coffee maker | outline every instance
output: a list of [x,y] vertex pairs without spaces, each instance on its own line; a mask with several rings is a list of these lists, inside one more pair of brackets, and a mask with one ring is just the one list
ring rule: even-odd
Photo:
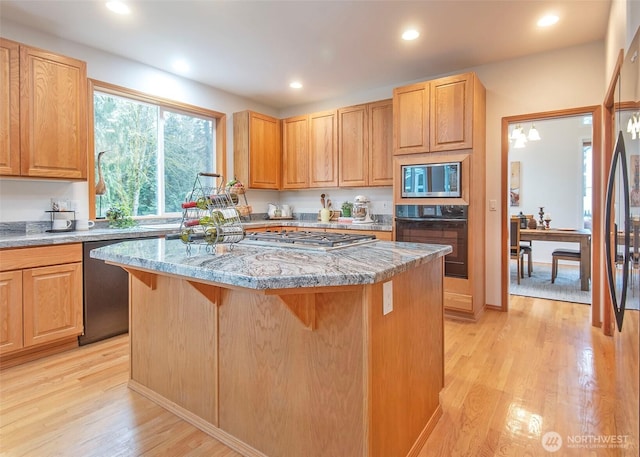
[[368,223],[374,223],[370,216],[370,201],[368,197],[363,195],[355,196],[354,202],[353,213],[352,212],[353,219],[353,223],[359,223],[363,224]]

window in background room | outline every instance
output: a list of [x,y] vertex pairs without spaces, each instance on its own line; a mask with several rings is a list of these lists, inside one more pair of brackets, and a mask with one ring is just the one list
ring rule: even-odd
[[592,226],[592,145],[591,141],[583,140],[582,146],[583,156],[583,224],[584,222],[583,228],[591,230]]
[[104,193],[96,192],[96,217],[103,218],[109,208],[120,207],[133,216],[162,216],[179,215],[186,194],[191,190],[197,172],[215,172],[215,119],[175,109],[171,107],[130,98],[122,95],[94,90],[94,135],[96,166],[96,176],[104,181]]

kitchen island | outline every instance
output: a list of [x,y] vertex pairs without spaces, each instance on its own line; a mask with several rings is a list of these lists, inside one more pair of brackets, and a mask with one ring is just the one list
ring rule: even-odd
[[443,257],[452,250],[449,246],[383,242],[326,251],[264,247],[242,242],[226,253],[214,254],[203,245],[186,246],[178,240],[153,239],[121,243],[92,251],[92,256],[124,267],[130,274],[130,328],[131,356],[130,387],[177,414],[245,456],[417,456],[442,412],[438,396],[443,386]]

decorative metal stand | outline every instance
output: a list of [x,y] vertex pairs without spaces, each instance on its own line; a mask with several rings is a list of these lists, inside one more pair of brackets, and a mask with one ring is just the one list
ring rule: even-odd
[[539,207],[539,223],[538,227],[540,228],[544,228],[544,207]]
[[[204,244],[208,247],[223,246],[232,246],[243,239],[245,234],[238,211],[230,193],[225,189],[223,177],[218,174],[201,172],[196,177],[193,188],[182,205],[183,209],[183,215],[180,228],[180,239],[189,247],[193,244]],[[219,179],[219,184],[215,183]]]
[[[50,214],[51,225],[51,229],[45,231],[48,232],[54,233],[61,232],[70,232],[75,230],[75,226],[76,222],[75,217],[75,211],[71,210],[55,210],[45,211]],[[70,221],[69,225],[63,229],[54,229],[54,220],[57,219],[56,215],[61,215],[63,214],[67,214],[71,215],[71,220],[67,217],[62,218],[62,219]]]

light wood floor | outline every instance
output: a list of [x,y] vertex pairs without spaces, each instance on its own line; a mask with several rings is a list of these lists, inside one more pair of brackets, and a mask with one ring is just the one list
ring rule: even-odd
[[[442,394],[443,415],[419,457],[480,456],[638,456],[639,431],[638,364],[638,312],[629,312],[625,317],[623,332],[610,339],[589,326],[589,306],[512,296],[511,311],[507,313],[488,311],[477,324],[447,321],[445,326],[446,384]],[[223,457],[240,455],[125,387],[128,376],[128,338],[124,336],[2,371],[0,375],[0,456],[191,456]],[[628,448],[570,448],[567,441],[605,439],[627,440]],[[556,431],[564,442],[558,452],[550,454],[543,449],[541,438],[548,431]]]

